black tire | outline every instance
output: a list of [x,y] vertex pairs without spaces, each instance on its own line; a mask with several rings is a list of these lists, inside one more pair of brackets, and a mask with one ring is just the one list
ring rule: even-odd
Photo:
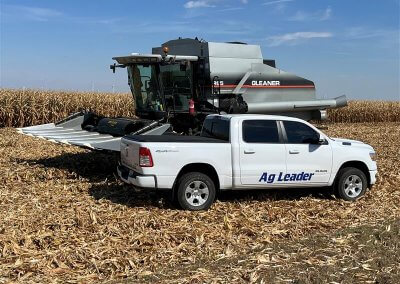
[[216,193],[215,185],[212,179],[208,176],[202,173],[196,172],[191,172],[183,175],[179,180],[177,185],[176,198],[179,204],[183,209],[192,211],[207,210],[211,206],[215,199]]
[[366,176],[360,169],[351,167],[347,167],[342,169],[338,172],[337,179],[335,185],[335,190],[338,197],[348,201],[354,201],[358,199],[364,195],[367,189],[368,182]]

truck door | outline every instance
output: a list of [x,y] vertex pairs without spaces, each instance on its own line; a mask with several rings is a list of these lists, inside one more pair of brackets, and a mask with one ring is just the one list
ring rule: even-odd
[[253,120],[243,120],[239,129],[239,141],[240,177],[242,185],[258,187],[271,187],[279,185],[278,177],[286,174],[286,150],[281,133],[278,129],[277,121],[273,120],[265,120],[255,119]]
[[286,154],[287,174],[288,174],[286,182],[295,186],[303,184],[326,185],[330,178],[332,166],[332,151],[331,146],[327,142],[323,144],[318,144],[320,134],[309,126],[301,122],[295,121],[283,121],[281,125],[285,128],[283,131],[285,136],[287,153]]

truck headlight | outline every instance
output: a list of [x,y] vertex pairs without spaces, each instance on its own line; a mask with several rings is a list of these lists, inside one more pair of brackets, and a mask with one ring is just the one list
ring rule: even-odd
[[376,153],[373,151],[372,150],[369,154],[372,161],[376,161]]

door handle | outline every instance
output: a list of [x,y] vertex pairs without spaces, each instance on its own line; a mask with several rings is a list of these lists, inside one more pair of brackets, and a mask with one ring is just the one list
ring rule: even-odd
[[245,151],[244,149],[244,154],[253,154],[256,152],[252,149],[246,149]]
[[299,150],[289,150],[289,154],[299,154]]

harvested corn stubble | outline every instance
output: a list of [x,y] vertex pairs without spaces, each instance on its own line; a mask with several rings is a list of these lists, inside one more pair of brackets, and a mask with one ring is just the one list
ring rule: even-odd
[[[312,271],[338,281],[345,275],[346,263],[362,269],[361,276],[352,278],[356,282],[365,280],[366,275],[373,279],[377,273],[377,266],[364,259],[358,264],[349,259],[357,246],[357,234],[359,226],[374,226],[378,223],[400,217],[400,123],[328,124],[327,135],[365,141],[376,149],[379,168],[378,183],[359,201],[352,203],[334,199],[326,189],[308,189],[249,191],[223,194],[207,212],[189,212],[176,209],[164,195],[137,191],[117,180],[114,175],[115,157],[70,146],[60,145],[18,134],[11,128],[0,129],[0,236],[0,282],[14,281],[27,282],[93,282],[113,280],[119,282],[126,278],[131,282],[180,282],[243,282],[260,281],[267,275],[272,282],[303,279]],[[324,240],[342,228],[354,228],[355,234],[347,237],[336,236],[334,242],[342,248],[327,252],[323,242],[318,242],[318,235]],[[381,269],[387,269],[388,277],[399,273],[394,251],[394,257],[387,260]],[[322,265],[330,260],[337,269],[324,269]],[[299,250],[281,251],[283,247],[295,247],[299,243]],[[220,270],[214,265],[221,262],[226,269]],[[371,242],[361,243],[358,251]],[[302,262],[311,270],[303,270]],[[319,249],[329,257],[318,254]],[[346,249],[347,241],[353,245]]]

